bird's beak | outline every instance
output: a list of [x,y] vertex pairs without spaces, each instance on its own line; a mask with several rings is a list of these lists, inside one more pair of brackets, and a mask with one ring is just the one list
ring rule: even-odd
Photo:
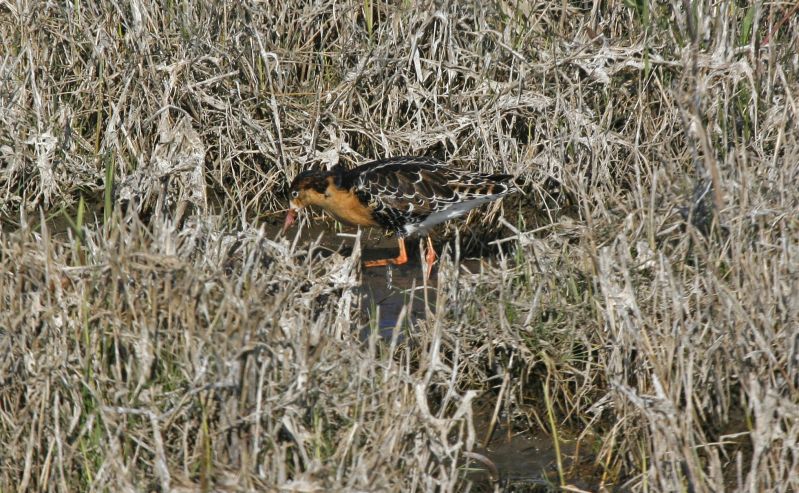
[[291,200],[288,212],[285,219],[284,224],[282,231],[284,233],[291,227],[296,220],[298,213],[299,207],[297,207],[293,200],[292,202]]

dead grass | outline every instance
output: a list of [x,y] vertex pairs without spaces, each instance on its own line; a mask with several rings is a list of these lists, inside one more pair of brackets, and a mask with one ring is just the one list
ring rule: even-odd
[[[344,490],[461,491],[470,487],[462,458],[482,440],[473,429],[471,402],[478,393],[493,392],[504,417],[522,430],[557,428],[595,457],[596,489],[643,491],[793,491],[799,489],[799,189],[797,18],[781,3],[650,4],[646,1],[590,5],[543,2],[395,5],[372,2],[157,3],[133,1],[0,4],[0,218],[0,461],[0,490],[323,491]],[[488,231],[505,248],[477,273],[464,269],[453,249],[442,258],[438,286],[427,291],[432,313],[424,320],[409,320],[411,338],[403,343],[360,338],[359,245],[351,257],[322,257],[317,247],[266,234],[260,226],[281,213],[285,183],[301,169],[403,154],[431,154],[476,169],[515,173],[526,194],[459,225],[466,245]]]

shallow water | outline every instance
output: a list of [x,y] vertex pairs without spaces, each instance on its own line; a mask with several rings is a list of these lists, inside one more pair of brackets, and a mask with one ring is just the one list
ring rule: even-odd
[[[378,330],[384,339],[391,339],[394,329],[399,329],[427,316],[423,292],[425,284],[425,268],[420,254],[422,241],[418,238],[406,239],[408,263],[398,266],[362,268],[361,288],[363,295],[362,310],[364,318],[370,322],[361,335],[365,338],[371,330]],[[317,221],[310,224],[304,224],[299,230],[290,230],[287,235],[292,241],[298,233],[300,242],[314,241],[321,236],[321,246],[331,252],[338,252],[344,256],[352,254],[353,237],[357,232],[356,228],[338,227],[340,234],[328,223]],[[364,230],[361,237],[362,259],[371,260],[394,257],[398,255],[398,245],[396,237],[388,237],[375,230]],[[281,228],[280,224],[275,223],[267,225],[266,230],[268,236],[274,236]],[[437,270],[435,266],[427,282],[428,287],[436,286]],[[434,297],[430,296],[426,305],[432,310]],[[467,264],[477,264],[477,261],[466,261]]]
[[[547,433],[528,430],[520,432],[500,418],[492,429],[491,422],[496,396],[488,391],[474,403],[474,424],[480,444],[464,466],[474,487],[471,491],[494,491],[497,486],[504,490],[521,491],[551,491],[558,484],[557,457],[552,439]],[[425,279],[425,266],[422,260],[424,242],[417,237],[406,240],[409,261],[403,265],[361,269],[362,315],[367,322],[360,335],[364,341],[373,330],[378,330],[384,340],[391,340],[396,330],[396,337],[401,340],[405,338],[404,332],[418,320],[425,320],[429,310],[434,310],[435,292],[438,269],[434,267],[429,279]],[[351,255],[356,228],[333,226],[332,222],[306,221],[289,231],[287,237],[301,245],[320,239],[321,247],[329,254]],[[395,257],[398,253],[397,239],[373,230],[364,230],[361,237],[362,259],[367,260]],[[586,465],[587,457],[572,458],[575,447],[565,442],[560,445],[564,468],[572,471],[567,476],[567,483],[582,489],[597,482],[589,479],[585,481],[574,480],[575,476],[589,478],[597,473],[596,469]],[[56,214],[48,222],[53,234],[65,234],[70,226],[62,214]],[[274,216],[264,223],[265,234],[271,238],[278,237],[283,222]],[[491,258],[478,259],[461,259],[460,264],[473,272],[480,270],[480,263]],[[437,250],[442,251],[443,244],[435,244]],[[585,475],[580,475],[579,469],[585,470]],[[427,300],[423,294],[427,287]]]
[[[486,393],[475,401],[473,405],[475,429],[480,445],[474,448],[475,453],[486,458],[487,462],[472,458],[469,463],[469,477],[474,483],[475,487],[474,491],[494,491],[494,487],[498,485],[501,491],[553,491],[562,490],[558,486],[560,481],[557,469],[557,450],[550,435],[541,431],[536,432],[529,429],[520,432],[500,416],[492,430],[491,423],[497,396],[492,393]],[[573,440],[565,440],[561,436],[560,445],[561,462],[564,472],[564,481],[574,490],[593,490],[598,482],[596,478],[597,468],[592,465],[593,457],[576,448]],[[559,430],[573,435],[576,430]]]
[[[474,483],[474,491],[494,491],[497,485],[503,490],[524,491],[550,491],[558,488],[557,455],[552,438],[545,432],[519,431],[500,419],[492,429],[491,422],[496,396],[489,392],[475,402],[474,425],[481,444],[468,462],[468,476]],[[435,266],[427,283],[429,289],[427,305],[423,296],[424,282],[424,263],[421,256],[422,241],[416,237],[406,240],[409,260],[406,265],[369,268],[362,268],[362,287],[363,293],[362,314],[369,323],[360,335],[364,340],[372,330],[379,330],[384,340],[390,340],[396,327],[399,331],[397,338],[403,339],[403,330],[426,317],[426,306],[433,311],[434,289],[437,283]],[[289,239],[300,233],[300,241],[315,241],[322,233],[321,246],[344,255],[351,255],[356,228],[338,227],[341,233],[336,233],[331,225],[320,221],[304,225],[300,231],[289,231]],[[595,483],[590,477],[597,472],[586,464],[591,458],[585,456],[574,458],[575,448],[572,443],[561,440],[560,450],[567,483],[572,487],[585,488]],[[387,238],[377,231],[362,231],[361,244],[363,260],[395,257],[398,253],[397,238]],[[462,259],[460,263],[473,272],[479,270],[481,259]],[[280,223],[270,226],[274,231],[280,230]],[[436,244],[436,248],[440,251],[444,245]]]

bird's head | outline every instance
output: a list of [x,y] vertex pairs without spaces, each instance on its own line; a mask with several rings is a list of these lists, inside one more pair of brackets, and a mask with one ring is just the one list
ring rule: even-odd
[[298,211],[309,205],[323,205],[328,194],[328,189],[334,182],[334,173],[321,170],[308,170],[299,174],[292,182],[288,190],[289,200],[289,209],[283,227],[283,232],[287,231],[296,220]]

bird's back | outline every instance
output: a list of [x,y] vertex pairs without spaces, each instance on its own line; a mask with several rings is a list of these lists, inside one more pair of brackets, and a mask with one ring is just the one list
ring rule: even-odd
[[395,231],[403,236],[423,232],[439,223],[462,216],[470,210],[483,204],[500,198],[517,190],[509,174],[490,174],[452,169],[440,162],[426,157],[397,157],[370,162],[343,173],[340,178],[342,187],[353,189],[362,201],[372,207],[374,219],[387,229]]

